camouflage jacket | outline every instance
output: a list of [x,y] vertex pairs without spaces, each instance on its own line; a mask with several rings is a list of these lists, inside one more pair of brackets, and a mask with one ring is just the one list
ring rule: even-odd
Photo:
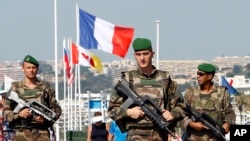
[[[188,105],[189,105],[194,109],[199,112],[205,112],[219,124],[224,124],[222,123],[227,122],[232,125],[235,121],[236,116],[234,111],[230,102],[230,96],[227,89],[225,87],[221,86],[213,86],[213,91],[209,94],[200,94],[200,90],[196,88],[190,89],[188,89],[185,93],[184,98]],[[191,130],[193,129],[188,128],[188,125],[191,120],[189,117],[185,117],[184,122],[184,129]]]
[[[184,113],[182,109],[178,107],[178,103],[181,103],[183,99],[182,100],[181,96],[179,92],[177,96],[177,85],[175,81],[167,81],[171,79],[168,73],[168,72],[157,70],[154,71],[151,75],[147,76],[143,74],[140,70],[131,70],[133,71],[123,72],[121,77],[127,80],[130,84],[136,93],[142,98],[143,96],[148,95],[161,109],[165,109],[170,110],[174,117],[174,120],[178,121],[184,117]],[[127,116],[126,110],[122,111],[120,107],[122,104],[126,99],[123,95],[114,90],[111,96],[109,103],[108,113],[109,117],[116,121],[125,121],[123,126],[125,126],[126,130],[128,130],[132,127],[153,127],[154,125],[149,121],[147,117],[145,117],[142,119],[138,119],[136,120],[131,118]],[[168,87],[168,82],[171,82]],[[168,90],[166,89],[169,88]]]
[[[37,85],[35,88],[31,89],[26,86],[23,81],[17,82],[12,82],[11,87],[9,91],[15,91],[18,95],[19,97],[24,99],[27,101],[34,100],[42,104],[50,109],[56,113],[56,115],[54,119],[56,121],[60,117],[62,110],[60,106],[55,98],[55,92],[48,82],[44,81],[41,81],[37,80]],[[37,125],[35,121],[33,120],[33,116],[27,119],[19,118],[18,113],[14,113],[13,111],[17,105],[17,103],[12,100],[6,99],[4,102],[3,115],[5,119],[9,122],[11,128],[15,128],[18,126],[28,126],[26,125],[22,125],[23,123],[26,124],[32,123],[33,125]],[[45,128],[52,126],[52,123],[46,120],[44,124],[39,126]]]

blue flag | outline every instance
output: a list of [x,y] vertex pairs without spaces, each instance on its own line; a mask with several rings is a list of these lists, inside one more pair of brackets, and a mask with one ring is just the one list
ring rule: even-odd
[[232,95],[230,94],[234,95],[238,94],[237,90],[229,84],[225,77],[223,75],[221,78],[222,82],[222,86],[227,87],[229,94]]

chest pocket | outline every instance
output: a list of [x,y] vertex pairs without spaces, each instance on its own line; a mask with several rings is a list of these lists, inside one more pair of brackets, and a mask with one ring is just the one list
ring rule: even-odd
[[21,97],[27,100],[28,101],[35,101],[39,103],[42,103],[42,99],[41,98],[43,94],[44,93],[40,90],[34,89],[24,89],[23,93],[20,93],[20,97]]
[[139,83],[134,83],[134,89],[139,96],[142,97],[146,96],[146,95],[150,97],[152,101],[153,100],[158,106],[162,106],[160,105],[162,104],[164,95],[163,96],[164,91],[161,85],[159,84],[154,80],[147,80],[141,79],[141,82]]
[[[142,98],[147,95],[148,96],[149,96],[152,101],[157,105],[163,109],[164,91],[164,85],[162,85],[162,81],[157,79],[150,79],[135,77],[133,77],[133,81],[130,81],[130,84],[134,85],[132,86],[136,93]],[[140,119],[137,120],[137,125],[135,126],[142,127],[152,127],[153,125],[152,121],[147,117]],[[148,105],[149,107],[152,105]],[[153,110],[155,109],[151,107]],[[145,104],[147,104],[146,102]]]
[[219,92],[213,92],[212,94],[204,96],[199,95],[195,94],[195,100],[193,102],[192,107],[199,112],[204,112],[208,114],[208,115],[219,123],[222,123],[222,112],[221,102],[223,102],[219,100],[221,100],[221,94],[216,94]]

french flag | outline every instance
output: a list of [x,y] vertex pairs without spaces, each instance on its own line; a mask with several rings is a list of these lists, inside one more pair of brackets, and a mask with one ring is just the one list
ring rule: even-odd
[[233,94],[234,95],[239,94],[235,88],[231,85],[230,85],[224,76],[222,76],[221,79],[222,86],[226,87],[229,93],[229,94]]
[[77,7],[77,24],[78,31],[77,36],[79,43],[80,46],[85,48],[86,49],[98,49],[103,51],[109,53],[116,55],[122,58],[124,58],[125,57],[127,53],[134,35],[134,28],[130,27],[117,26],[104,20],[94,16]]

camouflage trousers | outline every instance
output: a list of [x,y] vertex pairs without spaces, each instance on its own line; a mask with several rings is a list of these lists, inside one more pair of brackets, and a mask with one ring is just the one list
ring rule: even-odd
[[221,141],[218,139],[216,139],[214,135],[210,133],[202,132],[194,132],[196,133],[191,133],[191,135],[185,140],[182,141]]
[[16,130],[15,141],[50,141],[50,135],[48,130],[31,129],[30,129],[18,129]]
[[156,129],[131,129],[128,131],[127,140],[128,141],[168,141],[168,136],[167,132],[160,131]]

